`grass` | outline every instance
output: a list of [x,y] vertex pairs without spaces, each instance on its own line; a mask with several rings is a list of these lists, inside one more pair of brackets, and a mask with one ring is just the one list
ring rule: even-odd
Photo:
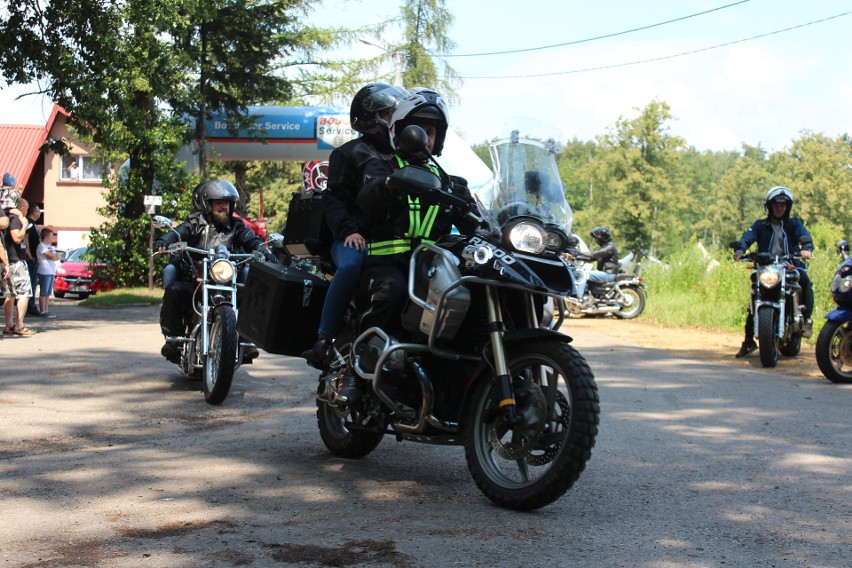
[[132,288],[123,288],[105,292],[100,292],[82,301],[80,305],[91,307],[111,307],[133,305],[157,305],[161,304],[163,292],[162,288],[156,287],[152,290],[145,287],[136,287]]

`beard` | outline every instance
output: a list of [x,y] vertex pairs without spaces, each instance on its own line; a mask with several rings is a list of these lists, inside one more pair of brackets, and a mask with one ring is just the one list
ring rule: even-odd
[[211,214],[213,222],[218,225],[227,225],[228,219],[230,215],[228,211],[222,211],[218,212],[214,210]]

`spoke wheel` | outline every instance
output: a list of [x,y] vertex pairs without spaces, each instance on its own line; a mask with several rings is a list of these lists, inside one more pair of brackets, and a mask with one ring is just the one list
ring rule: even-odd
[[635,287],[626,287],[621,289],[620,310],[614,314],[621,319],[632,319],[638,317],[644,310],[646,299],[645,293],[641,288]]
[[236,329],[236,316],[231,306],[219,306],[213,309],[213,322],[210,332],[210,342],[209,351],[205,359],[202,386],[205,398],[208,403],[216,405],[221,404],[228,395],[232,382],[236,366],[237,347],[238,341]]

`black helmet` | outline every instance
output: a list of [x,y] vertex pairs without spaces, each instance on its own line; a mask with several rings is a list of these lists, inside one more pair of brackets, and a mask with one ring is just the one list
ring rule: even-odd
[[783,217],[789,217],[794,201],[792,192],[787,187],[781,186],[775,186],[768,190],[764,200],[764,205],[767,215],[771,215],[771,202],[786,202],[787,204],[786,211]]
[[235,187],[229,182],[225,180],[214,179],[205,181],[199,184],[195,189],[193,193],[193,205],[196,210],[203,212],[208,216],[211,212],[210,200],[225,200],[230,202],[229,209],[229,214],[233,214],[235,205],[239,198],[239,194]]
[[606,227],[599,226],[594,228],[590,231],[590,235],[598,244],[602,245],[612,240],[612,233],[610,229]]
[[390,120],[390,139],[392,147],[396,149],[396,137],[407,126],[414,124],[430,124],[436,127],[437,132],[432,154],[439,157],[442,151],[448,127],[448,113],[447,106],[443,99],[434,91],[427,89],[420,88],[418,92],[412,93],[398,102]]
[[379,113],[384,110],[391,110],[399,100],[409,93],[405,89],[383,83],[372,83],[363,87],[357,92],[352,101],[350,111],[350,123],[355,130],[364,134],[387,134],[388,120],[381,117]]

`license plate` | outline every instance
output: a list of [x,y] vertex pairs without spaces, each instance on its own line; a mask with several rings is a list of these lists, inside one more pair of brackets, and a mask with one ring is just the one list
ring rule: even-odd
[[69,286],[69,292],[88,292],[90,287],[86,286]]

